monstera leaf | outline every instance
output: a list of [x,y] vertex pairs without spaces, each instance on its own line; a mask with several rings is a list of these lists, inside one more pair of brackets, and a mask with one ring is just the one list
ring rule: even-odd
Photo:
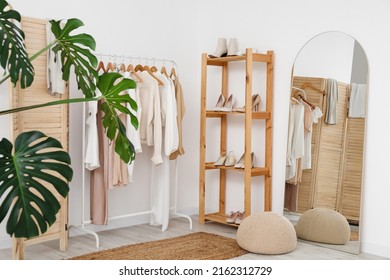
[[1,66],[9,75],[13,84],[17,83],[20,77],[21,87],[24,88],[28,87],[32,84],[34,77],[34,69],[28,57],[24,43],[25,36],[22,30],[20,30],[13,21],[20,22],[21,18],[20,14],[16,11],[10,9],[7,1],[1,0],[0,1],[0,62]]
[[84,33],[80,34],[72,35],[69,33],[84,25],[79,19],[68,19],[62,29],[61,25],[61,21],[57,21],[51,20],[51,29],[57,40],[57,41],[52,50],[55,52],[61,51],[61,60],[62,64],[63,80],[68,81],[69,79],[71,67],[74,66],[74,70],[78,86],[86,97],[93,97],[96,88],[95,81],[98,75],[96,70],[97,64],[97,58],[92,54],[90,50],[95,50],[96,44],[92,36]]
[[48,190],[47,185],[51,185],[62,197],[66,197],[69,191],[68,183],[72,178],[73,172],[69,165],[70,161],[69,155],[63,151],[60,142],[37,131],[21,133],[15,140],[14,154],[12,154],[13,145],[7,139],[3,138],[0,142],[0,202],[0,224],[9,212],[9,216],[6,229],[8,234],[18,237],[32,238],[44,232],[56,221],[56,215],[60,209],[60,205],[55,196]]
[[[134,146],[129,140],[126,135],[126,129],[119,117],[120,112],[130,115],[132,125],[136,128],[138,127],[138,120],[127,107],[128,103],[132,109],[136,111],[137,109],[137,103],[131,98],[129,94],[123,93],[128,89],[135,88],[136,86],[135,82],[130,79],[125,79],[121,74],[112,72],[113,73],[104,73],[99,76],[97,87],[102,94],[104,101],[101,105],[101,109],[104,113],[102,122],[107,136],[110,140],[115,141],[115,150],[116,152],[124,162],[128,163],[135,159],[135,155]],[[116,82],[119,78],[120,82]]]

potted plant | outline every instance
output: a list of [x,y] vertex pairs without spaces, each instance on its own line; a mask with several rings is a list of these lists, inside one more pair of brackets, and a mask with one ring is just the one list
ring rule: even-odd
[[[104,113],[102,122],[107,136],[110,140],[115,142],[115,150],[124,162],[129,163],[134,160],[135,154],[133,145],[126,136],[126,128],[119,118],[117,111],[130,115],[133,126],[138,127],[138,119],[128,110],[127,103],[133,110],[137,110],[137,105],[128,94],[122,94],[125,90],[135,88],[135,82],[130,79],[124,79],[120,73],[104,73],[100,76],[96,70],[98,60],[93,53],[96,46],[94,38],[88,34],[82,33],[77,34],[77,29],[84,24],[78,19],[68,19],[63,27],[55,20],[50,21],[52,31],[56,39],[39,52],[29,57],[26,51],[23,32],[15,23],[21,20],[20,14],[11,8],[7,1],[0,0],[0,67],[5,71],[0,84],[8,80],[15,85],[19,83],[22,88],[28,88],[34,81],[34,69],[31,61],[46,51],[51,48],[55,52],[61,52],[63,79],[68,82],[72,68],[75,74],[77,83],[84,96],[79,98],[56,101],[37,105],[0,111],[0,122],[2,115],[54,105],[103,100],[100,110]],[[0,139],[0,223],[4,221],[8,214],[6,231],[9,235],[19,238],[32,238],[44,233],[56,220],[56,215],[60,209],[60,204],[54,196],[41,182],[52,184],[61,196],[66,197],[69,191],[69,183],[72,179],[73,173],[70,156],[62,147],[59,141],[38,131],[30,131],[19,134],[13,143],[6,138]],[[95,94],[96,87],[101,91],[101,97]]]

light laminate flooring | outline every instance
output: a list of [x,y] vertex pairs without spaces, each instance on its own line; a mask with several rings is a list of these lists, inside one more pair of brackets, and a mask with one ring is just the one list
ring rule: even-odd
[[[187,219],[181,218],[175,218],[170,220],[169,227],[165,232],[161,232],[161,227],[145,224],[115,229],[97,232],[100,240],[100,247],[98,250],[95,245],[95,238],[91,235],[87,234],[71,236],[69,237],[67,250],[64,252],[58,251],[59,241],[49,241],[34,245],[27,246],[25,252],[25,260],[58,260],[65,259],[99,250],[107,249],[125,245],[169,238],[187,234],[193,232],[201,231],[213,233],[228,237],[235,238],[237,229],[233,227],[225,225],[210,222],[203,225],[199,224],[197,216],[193,216],[193,229],[189,230],[189,223]],[[246,254],[236,259],[242,260],[340,260],[379,260],[384,258],[378,256],[362,253],[357,255],[302,242],[298,242],[296,250],[290,253],[281,255],[274,255]],[[11,248],[0,249],[0,260],[12,259]],[[76,230],[71,230],[71,233],[76,233]]]

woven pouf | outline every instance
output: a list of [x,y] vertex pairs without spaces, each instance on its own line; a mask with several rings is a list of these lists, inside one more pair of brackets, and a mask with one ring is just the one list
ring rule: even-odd
[[297,239],[294,227],[293,226],[288,219],[278,214],[270,212],[264,212],[260,213],[255,213],[245,218],[241,223],[237,231],[237,242],[240,247],[252,253],[267,254],[283,254],[295,250],[297,243]]
[[345,244],[349,241],[350,237],[350,227],[348,222],[346,218],[341,214],[333,210],[324,208],[315,208],[304,212],[298,221],[296,227],[297,237],[305,240],[323,243],[341,245]]

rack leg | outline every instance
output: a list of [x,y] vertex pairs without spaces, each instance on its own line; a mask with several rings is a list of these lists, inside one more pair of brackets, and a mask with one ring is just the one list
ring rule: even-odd
[[70,224],[69,229],[73,228],[86,233],[94,236],[95,238],[96,244],[96,248],[99,248],[100,247],[99,242],[99,238],[96,232],[86,229],[83,227],[75,226],[71,225]]
[[181,217],[188,219],[190,227],[190,229],[191,231],[193,227],[192,226],[192,221],[191,217],[187,215],[174,212],[172,214],[176,216]]

